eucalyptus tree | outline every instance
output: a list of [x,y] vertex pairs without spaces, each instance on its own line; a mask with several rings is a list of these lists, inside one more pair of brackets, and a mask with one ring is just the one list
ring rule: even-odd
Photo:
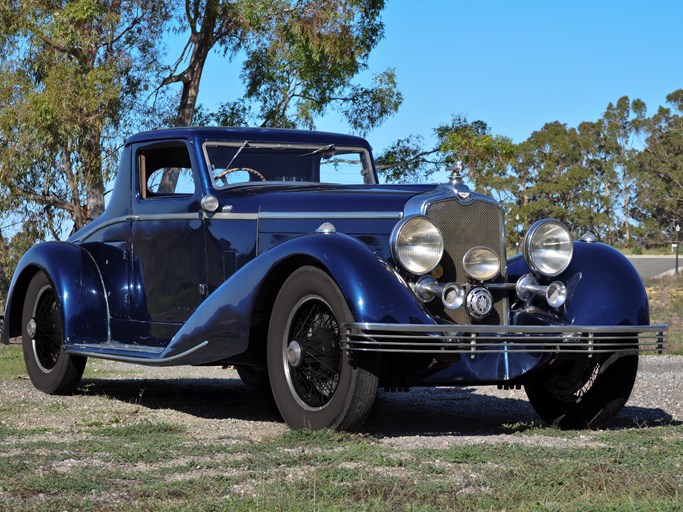
[[428,178],[437,171],[446,169],[457,161],[462,161],[467,170],[467,180],[480,192],[497,194],[503,184],[507,166],[515,153],[515,146],[509,138],[492,134],[487,124],[482,120],[468,121],[465,116],[452,116],[450,123],[438,126],[434,131],[436,142],[435,147],[426,147],[423,137],[413,135],[396,141],[376,158],[379,171],[386,181],[400,183],[422,181]]
[[291,128],[314,128],[316,118],[331,108],[336,109],[355,132],[366,133],[397,111],[402,99],[393,69],[388,69],[375,75],[370,86],[355,84],[352,79],[368,68],[369,55],[383,37],[384,27],[380,18],[385,0],[186,0],[178,13],[179,29],[188,32],[187,44],[161,84],[166,85],[181,83],[182,89],[175,125],[186,126],[192,123],[196,112],[200,84],[207,57],[213,49],[230,59],[242,59],[240,77],[226,76],[225,80],[239,80],[246,85],[243,96],[226,100],[215,113],[209,113],[208,119],[220,122]]
[[630,242],[632,226],[631,219],[631,213],[638,186],[638,174],[634,164],[638,151],[636,147],[638,132],[644,118],[646,107],[644,103],[638,99],[630,100],[627,96],[623,96],[614,104],[609,104],[601,120],[605,136],[606,145],[605,152],[614,172],[617,176],[618,186],[614,191],[619,198],[619,216],[622,220],[622,228],[623,238],[626,243]]
[[[43,237],[63,238],[66,223],[79,228],[102,213],[104,206],[104,184],[113,173],[122,131],[137,122],[142,92],[155,83],[149,71],[155,68],[157,60],[156,42],[164,25],[165,9],[162,0],[5,0],[0,7],[0,105],[0,222],[16,226],[4,232],[6,247],[4,256],[14,261],[15,255],[7,256],[7,247],[24,247]],[[11,272],[14,265],[7,261],[3,271]]]
[[[375,75],[370,86],[355,84],[352,79],[367,68],[370,53],[383,36],[384,27],[380,17],[385,0],[185,0],[177,11],[178,29],[189,33],[186,45],[162,82],[162,86],[181,84],[180,100],[175,121],[175,126],[188,126],[194,122],[224,125],[251,125],[287,128],[315,128],[315,118],[335,108],[354,131],[365,134],[396,112],[402,100],[393,69],[388,69]],[[201,81],[207,59],[211,51],[219,51],[228,59],[242,59],[240,77],[225,76],[225,80],[238,80],[246,85],[242,97],[226,99],[213,113],[198,109],[197,103]],[[163,176],[162,187],[173,188],[178,173],[171,170]]]
[[634,209],[637,219],[648,228],[650,237],[655,240],[673,239],[675,225],[683,225],[683,88],[669,94],[666,98],[668,106],[661,106],[655,114],[648,118],[643,118],[640,125],[644,139],[645,146],[634,161],[637,167],[639,185],[637,195],[637,208]]

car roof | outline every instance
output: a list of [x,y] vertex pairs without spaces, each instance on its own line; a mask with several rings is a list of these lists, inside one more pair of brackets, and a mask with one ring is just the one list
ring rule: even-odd
[[316,131],[268,128],[221,127],[186,127],[182,128],[173,128],[156,130],[138,133],[128,138],[126,144],[158,140],[182,138],[193,138],[198,137],[205,140],[230,141],[239,141],[295,143],[332,144],[343,146],[356,146],[370,149],[368,142],[363,138],[351,135]]

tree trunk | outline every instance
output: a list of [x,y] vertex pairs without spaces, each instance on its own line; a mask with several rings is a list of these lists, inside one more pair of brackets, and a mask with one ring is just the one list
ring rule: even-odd
[[[200,83],[205,63],[209,53],[215,43],[215,34],[218,5],[218,0],[207,0],[206,11],[199,31],[194,31],[190,37],[193,48],[188,67],[181,75],[181,81],[183,85],[182,92],[175,123],[175,127],[185,127],[191,125],[195,112]],[[159,188],[161,190],[174,191],[177,184],[178,172],[164,172]]]

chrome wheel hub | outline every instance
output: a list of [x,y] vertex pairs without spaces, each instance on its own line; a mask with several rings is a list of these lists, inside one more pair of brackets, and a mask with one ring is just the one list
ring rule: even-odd
[[300,344],[296,340],[292,340],[289,344],[287,348],[287,359],[289,364],[294,368],[298,368],[301,364],[303,360],[303,350]]
[[34,318],[31,318],[28,323],[26,328],[27,330],[27,334],[32,338],[34,338],[36,334],[37,330],[37,324]]

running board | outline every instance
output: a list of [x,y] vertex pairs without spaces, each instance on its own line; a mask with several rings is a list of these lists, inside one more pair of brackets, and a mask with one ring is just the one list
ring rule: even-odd
[[[168,357],[151,357],[137,356],[87,350],[86,347],[66,350],[68,354],[117,361],[133,363],[145,365],[161,365],[181,359],[208,345],[209,341],[205,341],[186,351],[176,355]],[[155,354],[161,354],[164,352],[151,352]],[[87,347],[90,348],[97,348],[95,347]]]

